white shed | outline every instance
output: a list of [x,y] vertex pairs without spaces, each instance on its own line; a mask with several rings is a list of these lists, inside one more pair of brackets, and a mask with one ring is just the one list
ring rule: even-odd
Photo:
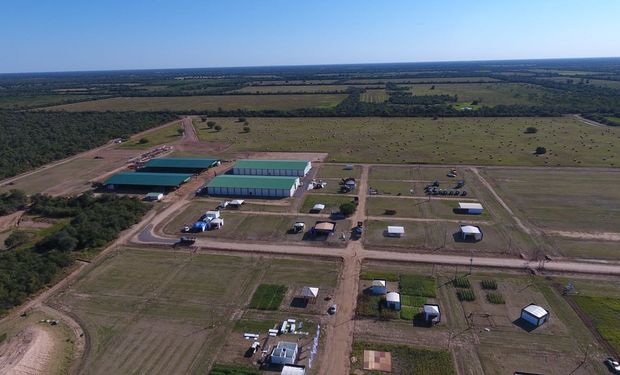
[[440,308],[438,304],[424,304],[423,307],[423,317],[426,322],[432,324],[436,324],[440,322],[441,318]]
[[305,298],[315,298],[317,297],[319,292],[319,288],[317,287],[310,287],[307,286],[303,287],[301,295]]
[[209,222],[210,228],[215,229],[220,229],[223,225],[224,227],[224,219],[222,218],[218,218],[214,219]]
[[397,292],[388,292],[386,296],[386,305],[387,307],[392,309],[398,311],[401,309],[401,305],[400,294]]
[[207,211],[204,215],[203,217],[208,219],[211,220],[215,219],[220,218],[220,211]]
[[522,309],[520,318],[537,327],[543,324],[548,321],[549,316],[549,312],[542,307],[538,305],[534,304],[529,304]]
[[479,203],[461,202],[458,203],[459,209],[460,211],[465,213],[472,214],[482,214],[483,210],[483,206]]
[[372,282],[370,289],[371,294],[376,295],[383,295],[387,293],[387,285],[386,280],[380,279],[374,279]]
[[405,232],[404,227],[400,226],[388,226],[387,229],[387,235],[391,237],[402,237],[402,234],[403,236]]
[[467,240],[468,238],[472,238],[476,241],[478,241],[482,240],[483,236],[483,234],[481,230],[478,226],[468,225],[462,225],[461,228],[462,239]]
[[324,204],[317,203],[312,207],[311,212],[319,212],[326,208]]

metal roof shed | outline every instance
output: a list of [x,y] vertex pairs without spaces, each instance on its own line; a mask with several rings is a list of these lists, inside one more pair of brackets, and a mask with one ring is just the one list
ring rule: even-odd
[[473,238],[475,241],[479,241],[483,239],[483,234],[481,230],[478,226],[468,225],[462,225],[460,231],[461,231],[463,240],[465,240],[469,238]]
[[548,321],[549,316],[549,312],[542,307],[538,305],[532,303],[524,307],[521,312],[521,318],[531,324],[537,327],[543,324]]
[[236,162],[233,168],[233,174],[238,175],[252,175],[275,176],[305,176],[311,168],[311,162],[306,160],[268,160],[244,159]]
[[151,173],[147,172],[141,173],[125,172],[123,173],[119,173],[108,178],[104,183],[108,188],[113,189],[118,186],[133,186],[144,187],[151,186],[175,188],[190,180],[192,174],[166,173]]
[[401,309],[401,303],[400,294],[397,292],[388,292],[386,296],[386,305],[387,307],[395,310],[398,311]]
[[463,202],[459,202],[458,205],[458,209],[462,212],[464,212],[470,214],[481,214],[483,211],[483,206],[479,203]]
[[400,226],[388,226],[387,229],[387,235],[393,237],[401,237],[405,232],[404,227]]
[[209,195],[238,196],[277,197],[288,197],[292,196],[299,185],[299,178],[292,176],[256,176],[234,175],[221,175],[212,179],[206,186]]
[[148,171],[168,171],[199,172],[215,166],[219,164],[219,159],[207,158],[189,158],[169,157],[167,158],[157,158],[147,161],[143,167],[143,170]]

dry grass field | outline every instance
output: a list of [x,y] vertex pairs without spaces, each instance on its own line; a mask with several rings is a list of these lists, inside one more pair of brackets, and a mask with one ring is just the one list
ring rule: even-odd
[[255,86],[247,86],[234,91],[238,93],[258,93],[262,94],[283,93],[305,93],[303,92],[311,93],[334,92],[344,92],[350,87],[346,85],[276,85],[272,86],[259,85]]
[[[122,249],[119,253],[111,256],[102,264],[88,273],[69,291],[57,297],[57,301],[71,310],[82,323],[89,336],[90,348],[86,355],[85,366],[91,374],[130,373],[206,373],[211,364],[218,359],[220,350],[224,343],[223,338],[229,335],[257,286],[262,283],[279,283],[292,286],[312,283],[326,288],[335,286],[338,268],[335,262],[207,255],[200,254],[192,256],[186,251],[182,252]],[[243,358],[243,352],[238,352],[238,357]]]
[[[428,118],[248,118],[251,133],[243,133],[243,123],[239,123],[236,118],[210,118],[223,127],[221,131],[198,129],[198,136],[204,141],[232,144],[231,152],[258,152],[265,151],[280,152],[304,150],[310,152],[329,152],[328,161],[342,162],[393,163],[424,163],[445,164],[458,163],[488,165],[586,166],[617,166],[620,129],[594,127],[571,118],[447,118],[435,120]],[[537,146],[547,147],[547,154],[538,156],[533,154]],[[524,134],[526,128],[531,126],[539,129],[537,134]]]
[[469,83],[447,84],[436,84],[422,84],[412,85],[411,89],[414,95],[457,95],[459,102],[468,102],[477,101],[482,105],[491,106],[502,105],[525,104],[533,105],[553,99],[553,92],[534,85],[511,83]]
[[59,111],[173,111],[203,111],[207,110],[214,111],[219,109],[226,110],[242,109],[255,110],[263,110],[272,109],[283,110],[301,108],[325,108],[335,106],[347,96],[344,94],[317,94],[313,95],[225,95],[203,96],[169,97],[117,97],[44,108],[46,110]]

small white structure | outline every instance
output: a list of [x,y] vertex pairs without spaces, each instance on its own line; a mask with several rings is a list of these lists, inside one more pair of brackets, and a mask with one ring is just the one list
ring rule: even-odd
[[370,289],[371,294],[376,295],[383,295],[387,293],[387,289],[386,280],[380,279],[374,279],[372,282]]
[[220,218],[220,211],[208,211],[204,214],[203,218],[210,220],[216,219]]
[[324,204],[316,203],[311,210],[311,212],[319,212],[326,208]]
[[244,200],[240,199],[236,199],[236,200],[229,201],[228,204],[229,205],[234,207],[237,208],[244,204]]
[[543,324],[548,321],[549,316],[549,312],[542,307],[538,305],[534,304],[529,304],[522,309],[520,318],[537,327]]
[[468,238],[472,238],[476,241],[478,241],[482,240],[483,236],[483,234],[481,230],[478,226],[468,225],[462,225],[460,230],[462,235],[462,240],[467,240]]
[[282,368],[281,375],[304,375],[306,374],[304,366],[294,365],[286,365]]
[[317,287],[310,287],[307,286],[303,287],[301,295],[305,298],[315,298],[317,297],[319,292],[319,288]]
[[400,312],[401,306],[400,294],[397,292],[388,292],[386,296],[386,307]]
[[438,304],[424,304],[423,307],[423,317],[425,321],[426,322],[430,324],[436,324],[440,322],[441,321],[441,317],[440,308]]
[[153,192],[147,193],[144,199],[147,201],[158,201],[162,200],[164,196],[163,193]]
[[271,357],[271,364],[291,365],[296,363],[298,352],[298,345],[295,343],[281,341],[277,345],[272,352]]
[[405,232],[404,227],[400,226],[388,226],[387,229],[387,235],[391,237],[401,237],[403,236]]
[[458,207],[460,211],[469,214],[482,214],[483,210],[483,206],[479,203],[469,203],[459,202]]
[[218,218],[211,220],[209,223],[211,229],[220,229],[223,225],[224,227],[224,219],[222,218]]

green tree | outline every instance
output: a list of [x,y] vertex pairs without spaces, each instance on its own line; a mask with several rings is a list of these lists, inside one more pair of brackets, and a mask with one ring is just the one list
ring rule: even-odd
[[222,126],[220,125],[216,125],[215,124],[214,129],[218,132],[222,130]]
[[536,148],[535,153],[537,155],[547,154],[546,153],[547,151],[545,147],[540,146]]
[[339,208],[341,213],[346,216],[350,216],[354,213],[355,213],[357,206],[352,202],[348,202],[341,204]]
[[243,129],[245,133],[249,133],[251,129],[250,128],[249,126],[244,126]]
[[216,124],[216,122],[214,121],[208,121],[207,124],[207,128],[210,129],[214,128],[214,127]]
[[144,144],[149,143],[149,139],[147,138],[141,138],[138,143],[140,144]]
[[533,134],[537,133],[538,129],[535,127],[527,127],[525,133],[529,134]]
[[244,117],[239,117],[238,120],[238,122],[246,122],[246,118]]
[[16,230],[17,231],[13,231],[5,240],[4,243],[5,247],[10,249],[16,247],[25,243],[29,238],[28,234],[24,231]]

